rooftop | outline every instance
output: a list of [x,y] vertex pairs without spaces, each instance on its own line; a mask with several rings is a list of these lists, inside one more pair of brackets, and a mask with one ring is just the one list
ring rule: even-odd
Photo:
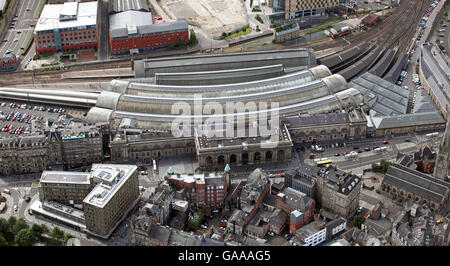
[[137,35],[158,34],[162,32],[173,32],[186,31],[188,30],[188,26],[187,22],[183,21],[179,21],[156,24],[152,24],[152,20],[151,13],[131,10],[111,15],[110,18],[110,25],[113,25],[110,28],[110,34],[112,39],[119,38],[127,37],[131,35]]
[[387,81],[371,73],[367,72],[350,82],[348,87],[354,88],[360,91],[363,96],[364,94],[365,101],[374,111],[382,115],[393,115],[406,114],[409,92],[408,90]]
[[99,174],[100,173],[106,173],[102,176],[97,175],[99,182],[94,188],[86,197],[83,202],[87,204],[93,205],[97,207],[102,208],[106,205],[113,196],[127,180],[133,173],[137,171],[137,166],[133,165],[107,164],[93,164],[91,172]]
[[147,0],[111,0],[113,1],[109,1],[110,5],[110,12],[121,12],[130,10],[134,10],[149,11],[149,6],[147,2]]
[[[93,2],[80,2],[82,3],[72,2],[74,3],[69,2],[62,4],[51,4],[45,5],[40,17],[37,23],[35,28],[34,33],[45,31],[51,31],[54,29],[66,29],[75,28],[82,29],[83,27],[96,25],[97,19],[97,1]],[[61,18],[67,16],[73,17],[73,19],[67,20]]]
[[308,58],[310,55],[307,49],[302,48],[298,49],[288,49],[280,51],[266,51],[254,52],[238,53],[224,54],[204,55],[184,57],[163,58],[153,59],[145,59],[144,64],[145,69],[187,65],[215,64],[217,63],[224,64],[234,62],[240,62],[266,60],[278,59],[293,58]]
[[296,231],[296,235],[299,235],[303,237],[303,239],[306,239],[311,236],[324,229],[324,223],[320,221],[314,221],[300,228]]
[[423,45],[421,51],[421,63],[420,65],[427,82],[431,88],[432,93],[435,95],[436,100],[443,109],[449,111],[450,101],[450,80],[449,78],[450,68],[448,65],[448,61],[440,50],[436,45]]
[[390,116],[372,116],[371,119],[376,129],[382,129],[402,127],[418,126],[422,125],[437,124],[445,124],[445,121],[439,111],[435,111],[433,112],[427,112],[407,114]]
[[426,198],[435,202],[440,203],[449,189],[450,183],[438,179],[431,176],[398,164],[395,164],[390,166],[382,182],[404,189],[408,192],[411,192],[418,195],[421,195]]
[[90,182],[90,178],[91,174],[89,173],[80,172],[58,171],[44,171],[41,176],[40,182],[47,183],[62,183],[83,184],[89,184]]
[[312,125],[326,125],[346,123],[350,122],[348,112],[344,113],[332,113],[324,114],[308,115],[290,116],[283,119],[287,122],[289,128],[308,127]]

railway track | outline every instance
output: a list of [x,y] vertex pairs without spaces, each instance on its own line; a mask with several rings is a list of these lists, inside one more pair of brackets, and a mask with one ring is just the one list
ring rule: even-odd
[[343,46],[347,48],[353,47],[363,42],[369,42],[375,45],[386,48],[398,48],[400,52],[405,52],[408,47],[414,35],[421,16],[425,10],[426,7],[434,1],[432,0],[403,0],[393,13],[381,21],[374,27],[366,31],[350,35],[343,38],[322,40],[309,43],[303,46],[305,47],[312,48],[316,50],[321,50],[339,46]]

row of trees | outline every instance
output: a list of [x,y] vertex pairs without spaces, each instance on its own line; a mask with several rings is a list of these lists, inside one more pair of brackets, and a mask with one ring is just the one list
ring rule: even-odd
[[42,242],[53,245],[63,245],[69,238],[73,238],[73,236],[69,234],[65,234],[59,227],[55,227],[51,232],[45,224],[39,225],[34,223],[30,228],[26,221],[22,218],[17,220],[15,216],[11,216],[8,220],[0,217],[0,246],[31,246],[37,242]]

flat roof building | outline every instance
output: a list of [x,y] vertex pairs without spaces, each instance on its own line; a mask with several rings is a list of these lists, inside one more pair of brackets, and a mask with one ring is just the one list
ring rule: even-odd
[[97,31],[96,27],[97,21],[97,1],[93,2],[66,2],[63,4],[53,4],[45,5],[34,30],[36,50],[36,54],[47,53],[53,53],[56,51],[72,51],[82,49],[93,49],[97,47]]
[[189,40],[188,24],[184,21],[179,21],[156,24],[153,24],[152,19],[152,13],[133,10],[128,10],[122,12],[110,15],[109,19],[110,28],[109,32],[111,51],[114,54],[126,53],[130,52],[135,53],[139,53],[139,51],[148,50],[160,47],[168,46],[172,44],[174,45],[180,42],[186,44]]
[[[41,178],[38,190],[40,201],[34,205],[33,211],[45,216],[65,223],[103,238],[108,238],[121,221],[125,218],[128,213],[136,204],[139,199],[139,189],[137,169],[136,165],[93,164],[90,173],[79,172],[57,171],[44,171]],[[72,205],[78,209],[74,209],[67,205]]]

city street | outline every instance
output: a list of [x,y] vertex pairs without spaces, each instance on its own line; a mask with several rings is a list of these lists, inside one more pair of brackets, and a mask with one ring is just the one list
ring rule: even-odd
[[[19,1],[15,15],[18,16],[13,18],[13,23],[14,25],[12,29],[10,28],[4,38],[8,41],[0,44],[0,56],[4,56],[8,50],[12,50],[12,51],[17,57],[21,56],[23,49],[25,49],[30,39],[33,34],[34,26],[38,21],[43,0],[35,0],[31,1],[27,0],[19,0]],[[30,48],[27,56],[31,54],[34,55],[34,51]],[[24,63],[26,59],[22,58],[22,63]]]
[[[419,74],[416,70],[416,65],[418,65],[418,60],[420,56],[420,49],[424,43],[428,42],[429,37],[431,30],[432,32],[433,27],[432,27],[438,12],[443,6],[445,1],[441,1],[436,8],[432,11],[430,16],[426,24],[426,29],[425,27],[424,33],[420,40],[416,40],[422,27],[418,27],[415,37],[411,41],[417,43],[411,47],[416,49],[410,49],[412,55],[408,64],[406,68],[407,75],[401,86],[407,86],[410,93],[408,101],[408,107],[407,112],[411,111],[413,106],[413,102],[414,92],[418,91],[414,82],[413,83],[412,74],[414,73]],[[437,24],[439,20],[436,20]]]

